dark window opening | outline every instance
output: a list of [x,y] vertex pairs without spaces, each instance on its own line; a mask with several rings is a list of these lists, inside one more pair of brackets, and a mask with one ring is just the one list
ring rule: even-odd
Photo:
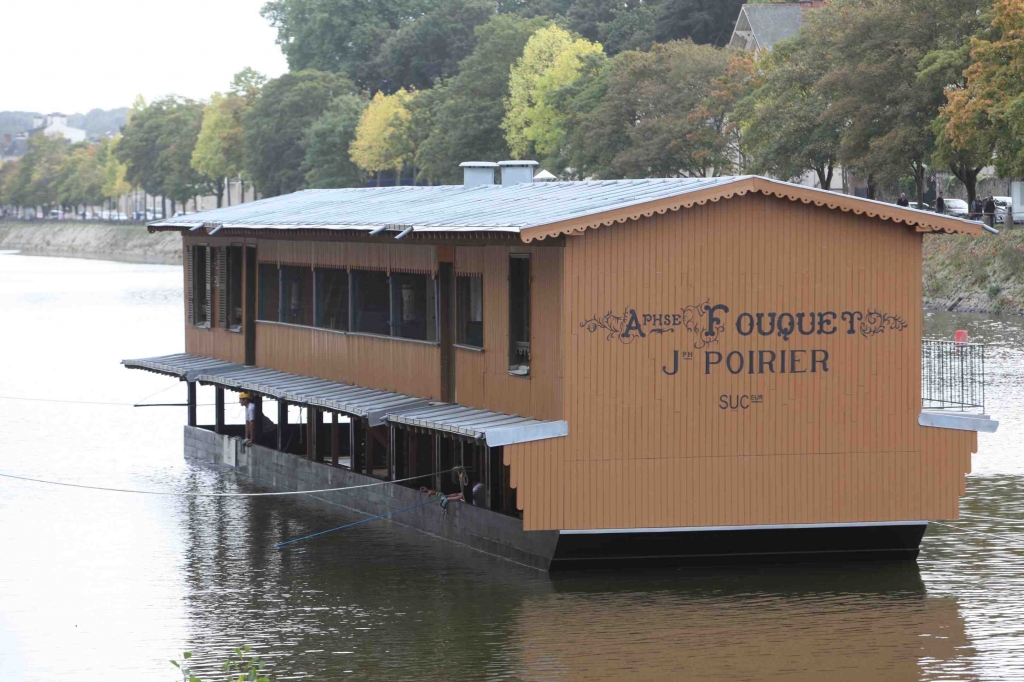
[[209,326],[211,320],[209,279],[210,273],[209,247],[203,246],[194,246],[193,269],[194,315],[194,323],[198,326]]
[[509,372],[515,375],[525,376],[529,374],[531,353],[530,348],[530,263],[528,255],[515,254],[510,258],[509,281],[509,308],[510,314],[509,337]]
[[384,335],[390,335],[390,298],[388,277],[384,272],[354,270],[351,274],[352,298],[352,331]]
[[456,278],[457,318],[457,343],[461,345],[483,348],[483,278],[479,276],[461,276]]
[[264,321],[278,322],[280,315],[280,273],[277,265],[261,263],[258,269],[258,292],[259,296],[258,319]]
[[313,271],[310,267],[292,266],[281,266],[280,270],[281,284],[281,321],[290,324],[313,327]]
[[316,269],[316,296],[317,300],[316,313],[316,326],[322,328],[341,331],[348,331],[349,303],[349,286],[348,271],[340,269],[324,269]]
[[230,246],[227,250],[227,323],[230,328],[240,328],[242,324],[243,292],[243,246]]
[[437,316],[435,280],[424,274],[404,274],[394,273],[391,278],[392,298],[392,336],[404,338],[431,341],[437,341]]

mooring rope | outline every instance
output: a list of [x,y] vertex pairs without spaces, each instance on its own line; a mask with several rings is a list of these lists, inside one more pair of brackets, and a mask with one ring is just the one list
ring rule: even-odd
[[336,492],[396,484],[451,472],[462,467],[454,467],[448,470],[390,481],[379,481],[374,483],[335,488],[299,491],[264,492],[258,493],[200,493],[140,490],[115,488],[71,483],[34,478],[4,473],[0,473],[0,477],[45,484],[66,487],[113,492],[141,494],[162,496],[214,498],[223,497],[261,497],[303,495],[332,492]]
[[431,504],[439,504],[438,500],[431,499],[425,502],[414,505],[401,509],[389,512],[337,527],[281,542],[274,544],[275,548],[279,548],[297,542],[354,526],[371,521],[383,518]]

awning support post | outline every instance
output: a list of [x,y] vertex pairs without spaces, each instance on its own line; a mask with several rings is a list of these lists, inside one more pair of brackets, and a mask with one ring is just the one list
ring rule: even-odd
[[331,446],[332,464],[337,467],[339,464],[340,436],[337,412],[332,412],[331,433]]
[[193,427],[197,426],[197,397],[196,382],[188,380],[187,385],[188,392],[187,393],[187,424]]
[[223,387],[215,387],[215,433],[219,434],[223,434],[225,430],[225,395]]
[[485,496],[484,508],[488,509],[492,509],[492,493],[491,468],[492,452],[490,447],[484,446],[484,455],[483,470],[481,480],[484,484]]
[[314,461],[322,461],[322,456],[317,447],[317,429],[319,417],[319,411],[312,407],[307,407],[306,419],[307,443],[307,459]]
[[284,433],[288,423],[288,407],[286,401],[279,398],[277,402],[277,451],[284,451]]
[[434,489],[440,492],[442,487],[442,477],[440,472],[442,459],[441,453],[442,440],[440,434],[435,434],[434,441],[433,471],[435,472],[434,479]]
[[364,445],[364,463],[366,475],[372,476],[374,473],[373,448],[374,450],[373,439],[368,422],[365,420],[361,423],[366,435]]
[[357,472],[359,471],[358,464],[358,454],[356,450],[357,441],[356,437],[357,419],[353,416],[349,416],[349,456],[350,462],[349,467],[350,471]]
[[395,446],[396,442],[395,433],[395,427],[392,425],[389,426],[390,438],[388,452],[388,466],[390,474],[389,480],[397,480],[396,471],[396,467]]

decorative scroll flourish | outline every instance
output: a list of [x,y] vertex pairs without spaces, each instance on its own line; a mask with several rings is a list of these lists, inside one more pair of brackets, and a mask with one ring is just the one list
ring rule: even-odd
[[881,312],[875,309],[869,309],[864,321],[860,325],[860,332],[865,338],[869,338],[880,333],[884,333],[887,329],[895,331],[901,331],[907,327],[908,323],[899,316]]
[[627,304],[621,316],[616,316],[610,311],[599,317],[596,315],[580,323],[580,327],[592,333],[596,332],[600,329],[608,332],[606,340],[617,338],[621,343],[628,344],[640,335],[630,335],[625,333],[627,321],[634,313]]
[[724,331],[725,327],[717,317],[708,314],[713,310],[707,298],[703,303],[687,306],[682,309],[683,326],[689,331],[697,335],[697,339],[694,343],[694,347],[699,349],[718,341],[720,333]]

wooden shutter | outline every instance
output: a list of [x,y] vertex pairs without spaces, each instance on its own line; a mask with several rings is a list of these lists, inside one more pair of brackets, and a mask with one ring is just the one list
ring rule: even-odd
[[217,284],[218,293],[217,298],[218,313],[217,317],[219,327],[226,329],[228,325],[228,298],[227,294],[228,280],[228,247],[222,247],[217,250],[217,267],[218,271]]
[[194,283],[194,246],[186,246],[187,276],[186,288],[187,308],[187,320],[189,324],[195,324]]
[[213,269],[212,256],[212,250],[210,246],[205,246],[206,260],[206,270],[205,274],[206,280],[206,314],[204,322],[208,326],[212,326],[212,286],[213,280],[212,273]]

